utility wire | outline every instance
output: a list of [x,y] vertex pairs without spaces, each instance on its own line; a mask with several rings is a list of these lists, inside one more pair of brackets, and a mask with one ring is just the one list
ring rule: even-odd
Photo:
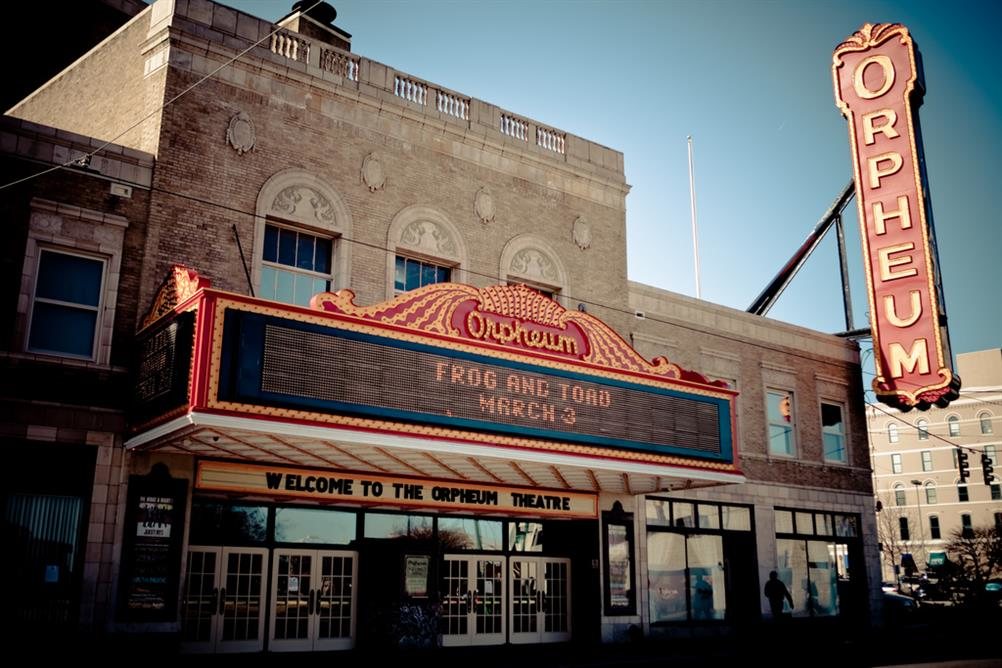
[[[281,26],[276,25],[272,31],[209,73],[205,75],[159,107],[140,119],[117,135],[91,151],[66,162],[16,180],[0,186],[0,191],[28,181],[60,169],[74,167],[86,167],[93,156],[106,148],[122,137],[153,117],[206,81],[212,78],[222,70],[235,62],[281,30]],[[324,0],[318,0],[312,5],[301,12],[306,14]]]

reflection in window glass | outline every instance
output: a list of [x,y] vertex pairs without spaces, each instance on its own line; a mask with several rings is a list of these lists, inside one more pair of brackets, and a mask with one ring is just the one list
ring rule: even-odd
[[450,550],[502,550],[502,521],[444,517],[438,519],[438,540],[443,549]]
[[834,552],[834,544],[820,541],[807,541],[809,576],[808,586],[807,611],[808,616],[833,616],[838,614],[837,575]]
[[275,514],[275,540],[279,542],[300,543],[349,544],[356,539],[356,517],[354,513],[319,509],[289,508],[277,508]]
[[829,536],[833,534],[832,525],[832,516],[826,513],[815,513],[815,523],[818,535],[822,535]]
[[670,526],[670,502],[662,500],[648,499],[646,503],[646,514],[647,524],[658,526]]
[[712,529],[720,529],[719,511],[719,507],[715,505],[698,504],[698,524],[699,528]]
[[[777,539],[777,571],[779,579],[785,583],[794,601],[793,608],[794,616],[807,616],[806,599],[808,576],[807,557],[805,541],[796,539]],[[789,604],[784,601],[784,609]]]
[[723,517],[723,528],[726,530],[736,530],[747,531],[751,529],[751,514],[749,508],[732,506],[723,506],[721,509]]
[[694,515],[694,507],[692,503],[674,502],[672,505],[674,527],[689,527],[691,528],[695,526]]
[[723,619],[726,608],[722,537],[718,535],[693,535],[688,537],[686,544],[688,557],[689,585],[693,620]]
[[795,516],[796,518],[796,532],[800,534],[814,534],[813,519],[813,514],[806,512],[796,512]]
[[836,535],[840,537],[857,537],[859,534],[859,520],[858,516],[852,515],[836,515]]
[[793,533],[793,517],[791,511],[781,510],[776,510],[775,515],[776,533]]
[[656,532],[648,534],[648,563],[650,587],[649,601],[651,621],[684,621],[688,619],[687,608],[685,567],[685,536],[681,534]]
[[792,398],[791,393],[770,391],[767,395],[767,411],[769,430],[769,450],[771,454],[794,455],[793,417]]
[[511,551],[520,552],[541,552],[543,548],[543,525],[537,522],[513,521],[509,523],[509,547]]
[[224,512],[223,519],[223,533],[225,542],[229,543],[264,542],[267,538],[267,529],[268,511],[267,507],[254,506],[234,505]]
[[422,515],[403,515],[372,513],[366,513],[364,520],[364,537],[369,538],[389,538],[393,539],[408,537],[415,539],[432,539],[432,517]]
[[845,435],[841,405],[822,403],[821,408],[824,455],[825,461],[846,462]]

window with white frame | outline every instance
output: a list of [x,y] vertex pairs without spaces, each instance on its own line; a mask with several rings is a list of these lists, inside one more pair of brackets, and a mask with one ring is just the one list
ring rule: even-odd
[[18,304],[16,334],[25,352],[74,359],[103,365],[111,362],[111,346],[124,236],[129,221],[119,216],[36,198],[32,202]]
[[902,473],[903,468],[902,465],[902,456],[899,452],[891,455],[892,471],[893,473],[898,474]]
[[313,295],[331,290],[332,280],[334,240],[328,236],[323,236],[269,222],[265,226],[261,260],[259,297],[302,306],[308,306]]
[[933,468],[931,451],[926,450],[921,452],[922,470],[925,472],[932,471]]
[[843,463],[847,461],[846,441],[842,405],[822,401],[821,408],[823,445],[824,457],[826,461]]
[[394,290],[396,295],[428,285],[447,282],[451,281],[451,268],[433,263],[400,255],[397,255],[395,259]]
[[904,485],[898,482],[893,488],[895,499],[895,506],[902,506],[906,505],[906,495]]
[[928,421],[924,419],[919,419],[916,423],[918,434],[918,440],[928,440],[929,436],[928,427]]
[[992,415],[986,411],[979,414],[978,417],[981,434],[993,434]]
[[926,501],[929,504],[937,504],[937,492],[935,484],[931,482],[927,482],[924,486],[925,491]]
[[350,274],[350,255],[347,244],[341,242],[342,236],[350,237],[352,230],[351,216],[340,196],[331,186],[316,176],[300,169],[289,169],[273,174],[259,190],[253,232],[253,281],[255,296],[306,307],[314,295],[347,285]]
[[887,428],[888,439],[890,443],[897,443],[899,440],[899,430],[897,424],[891,422]]
[[768,390],[767,395],[767,411],[769,435],[769,454],[792,456],[795,454],[794,411],[793,396],[791,392],[780,390]]
[[415,289],[434,284],[449,282],[463,282],[468,258],[464,237],[454,223],[442,212],[432,207],[420,205],[412,205],[400,210],[394,217],[387,231],[387,299]]
[[960,420],[958,416],[954,415],[948,417],[947,421],[948,425],[948,432],[949,436],[953,437],[961,435],[960,424]]
[[40,248],[27,347],[29,351],[88,359],[94,359],[106,263],[104,259],[50,248]]

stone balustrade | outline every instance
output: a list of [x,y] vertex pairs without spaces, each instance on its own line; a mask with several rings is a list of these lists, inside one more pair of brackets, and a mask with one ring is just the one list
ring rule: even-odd
[[[460,94],[374,61],[283,28],[233,9],[211,3],[179,3],[173,5],[174,18],[211,28],[227,37],[234,49],[239,48],[234,40],[244,40],[247,46],[259,40],[264,48],[256,51],[257,56],[288,66],[290,76],[312,76],[334,86],[350,87],[355,93],[382,99],[382,105],[396,98],[403,109],[442,120],[457,130],[463,128],[490,141],[492,133],[498,142],[514,142],[548,160],[558,160],[603,171],[616,181],[623,181],[623,161],[621,153],[517,115],[486,102]],[[191,30],[195,33],[205,28],[192,26]]]

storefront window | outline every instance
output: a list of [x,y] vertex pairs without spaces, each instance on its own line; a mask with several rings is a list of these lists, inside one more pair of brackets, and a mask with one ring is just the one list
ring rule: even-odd
[[191,517],[191,525],[189,542],[194,545],[243,545],[265,542],[268,537],[268,508],[263,506],[233,505],[223,502],[200,500],[196,499],[193,503]]
[[636,600],[633,558],[634,551],[633,514],[623,512],[620,502],[616,502],[612,511],[603,513],[604,540],[603,544],[605,557],[604,590],[605,615],[629,615],[636,614]]
[[543,548],[543,524],[536,522],[514,521],[508,524],[509,549],[513,552],[542,552]]
[[296,543],[349,544],[356,539],[356,515],[352,513],[320,509],[288,508],[277,508],[275,515],[275,538],[276,542]]
[[745,507],[731,506],[721,506],[721,512],[723,519],[723,528],[726,530],[749,531],[751,528],[751,513],[749,509]]
[[432,539],[432,517],[421,515],[366,513],[364,520],[364,538],[391,539],[409,538],[416,539]]
[[457,518],[438,518],[438,541],[444,550],[503,550],[502,521]]
[[[777,571],[794,598],[793,617],[822,617],[838,615],[850,590],[850,555],[853,544],[859,547],[855,540],[858,536],[858,516],[819,512],[811,513],[777,509],[777,533],[795,534],[791,536],[777,537]],[[784,519],[791,515],[796,517],[795,531]],[[851,540],[823,539],[811,539],[816,534]]]
[[686,621],[688,617],[687,604],[685,536],[681,534],[659,532],[648,535],[648,566],[650,586],[650,618],[652,622]]

